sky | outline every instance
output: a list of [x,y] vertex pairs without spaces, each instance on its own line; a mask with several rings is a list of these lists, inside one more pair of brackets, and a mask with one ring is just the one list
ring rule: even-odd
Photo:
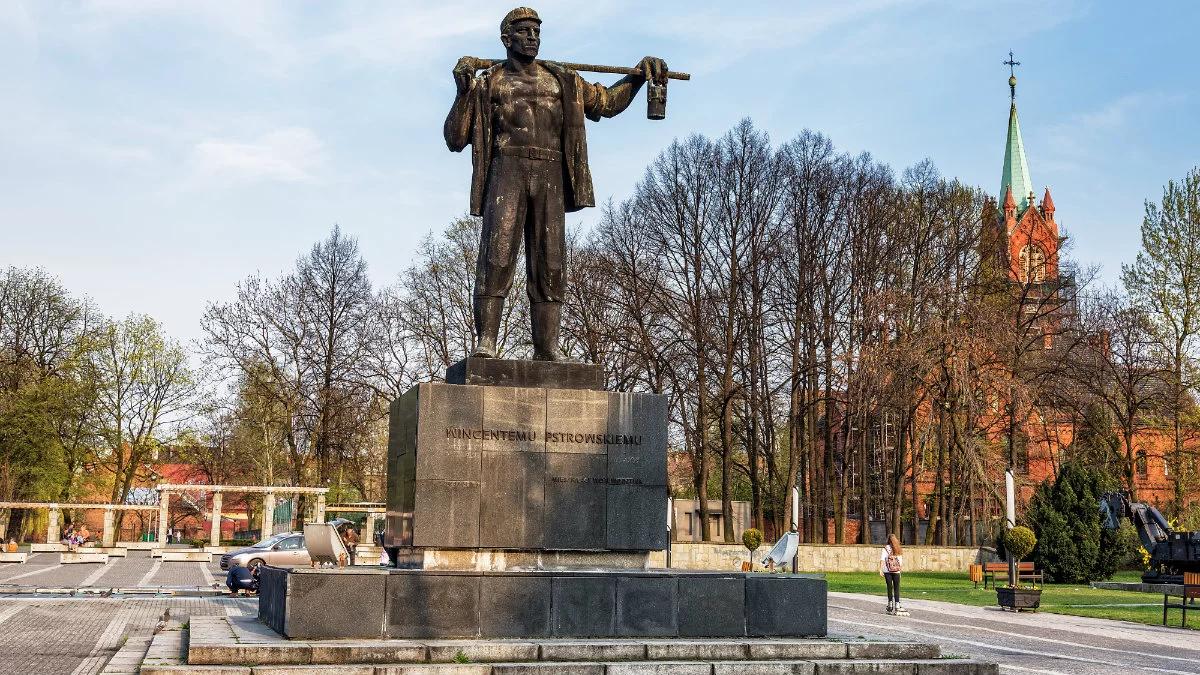
[[[497,25],[511,4],[460,0],[369,2],[169,0],[0,0],[0,266],[41,266],[114,317],[138,311],[156,317],[177,339],[197,340],[205,304],[233,299],[238,281],[254,273],[277,276],[336,224],[358,239],[376,284],[392,284],[422,239],[468,210],[470,157],[446,150],[440,129],[455,92],[450,70],[459,56],[502,57]],[[825,133],[841,151],[870,153],[898,171],[928,157],[944,174],[998,192],[1009,103],[1008,50],[1019,60],[1017,101],[1033,184],[1050,189],[1077,263],[1100,266],[1102,281],[1114,282],[1138,249],[1143,203],[1200,163],[1200,69],[1195,68],[1194,29],[1200,22],[1200,4],[1184,0],[1156,2],[905,0],[730,2],[590,0],[540,3],[544,59],[632,66],[647,53],[694,77],[670,84],[666,120],[646,120],[643,93],[622,116],[588,125],[589,149],[598,201],[626,198],[650,161],[674,139],[697,133],[718,137],[746,116],[781,144],[807,128]],[[569,215],[567,222],[588,227],[600,217],[599,208]],[[587,75],[608,84],[618,76]]]

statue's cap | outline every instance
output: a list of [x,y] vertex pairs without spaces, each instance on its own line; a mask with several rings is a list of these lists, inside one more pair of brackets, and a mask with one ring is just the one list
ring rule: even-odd
[[507,34],[511,25],[521,20],[531,20],[541,24],[542,22],[536,11],[531,8],[525,7],[519,7],[510,11],[503,19],[500,26],[501,34]]

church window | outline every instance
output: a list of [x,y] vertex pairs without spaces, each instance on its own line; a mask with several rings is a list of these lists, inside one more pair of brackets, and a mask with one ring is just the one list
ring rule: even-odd
[[1019,271],[1022,282],[1030,283],[1042,283],[1045,279],[1045,270],[1046,264],[1044,251],[1038,246],[1031,243],[1022,248],[1019,254]]
[[1136,470],[1139,476],[1148,476],[1148,469],[1147,454],[1145,449],[1139,449],[1136,454]]

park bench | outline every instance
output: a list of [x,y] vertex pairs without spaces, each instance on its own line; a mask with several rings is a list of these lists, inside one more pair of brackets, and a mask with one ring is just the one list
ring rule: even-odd
[[[995,588],[997,575],[1004,577],[1008,575],[1008,564],[1003,562],[983,563],[982,568],[982,580],[986,589],[990,580],[993,588]],[[1017,567],[1018,577],[1018,582],[1028,581],[1040,584],[1043,583],[1043,573],[1035,571],[1034,562],[1020,562]],[[971,581],[977,582],[973,575]]]
[[[1169,593],[1164,593],[1163,608],[1163,626],[1167,625],[1168,609],[1180,609],[1182,614],[1181,619],[1181,627],[1186,627],[1186,613],[1188,609],[1200,610],[1200,572],[1185,572],[1182,587],[1182,594],[1173,596]],[[1171,597],[1178,597],[1180,602],[1170,602]]]

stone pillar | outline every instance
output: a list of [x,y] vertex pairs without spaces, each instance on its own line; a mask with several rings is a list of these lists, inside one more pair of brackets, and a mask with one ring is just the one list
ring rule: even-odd
[[364,531],[361,533],[359,538],[361,543],[373,545],[375,544],[374,536],[377,520],[380,514],[369,510],[366,515]]
[[110,547],[114,546],[115,538],[115,510],[111,507],[106,507],[103,515],[102,542],[102,546],[106,547]]
[[221,525],[221,515],[222,509],[223,493],[219,492],[214,492],[212,498],[211,524],[210,527],[210,546],[216,547],[220,545]]
[[60,523],[60,511],[57,505],[52,505],[49,510],[48,515],[47,540],[46,543],[57,543],[61,540]]
[[158,527],[157,542],[160,547],[166,547],[169,525],[169,503],[171,494],[163,490],[160,494],[160,498],[158,518]]
[[275,502],[275,496],[273,492],[264,493],[263,504],[263,511],[261,523],[261,533],[260,538],[264,539],[272,535],[273,517]]
[[326,503],[326,498],[325,494],[318,494],[314,511],[314,522],[319,523],[325,523]]

